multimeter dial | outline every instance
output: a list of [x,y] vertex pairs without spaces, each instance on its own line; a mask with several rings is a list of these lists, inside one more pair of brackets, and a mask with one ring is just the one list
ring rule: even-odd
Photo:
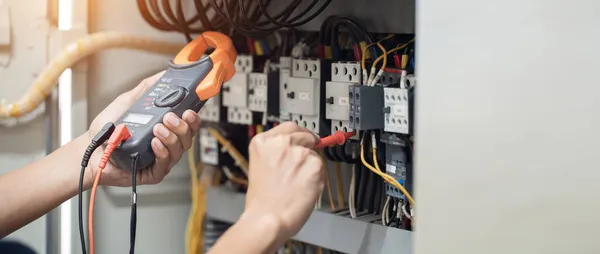
[[177,87],[173,89],[166,92],[165,93],[154,100],[154,105],[157,107],[173,107],[180,103],[185,97],[186,96],[186,92],[185,88],[181,87]]

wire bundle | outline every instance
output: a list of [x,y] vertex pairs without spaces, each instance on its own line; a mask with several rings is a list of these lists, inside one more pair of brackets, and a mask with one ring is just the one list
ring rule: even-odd
[[251,37],[261,37],[283,28],[291,28],[301,26],[309,22],[325,10],[332,0],[313,0],[302,10],[298,12],[298,7],[307,1],[303,0],[293,0],[284,8],[277,13],[273,13],[273,8],[270,8],[271,3],[276,1],[268,0],[210,0],[211,6],[217,11],[220,16],[228,21],[230,26],[239,32]]
[[[191,34],[200,33],[209,30],[221,31],[228,28],[226,20],[215,14],[212,5],[205,5],[202,0],[193,0],[196,13],[193,17],[187,18],[184,13],[183,0],[137,0],[137,4],[141,14],[145,21],[153,27],[162,31],[174,31],[183,33],[188,41],[192,40]],[[173,8],[173,2],[175,2],[175,11]],[[209,18],[212,9],[213,15]]]

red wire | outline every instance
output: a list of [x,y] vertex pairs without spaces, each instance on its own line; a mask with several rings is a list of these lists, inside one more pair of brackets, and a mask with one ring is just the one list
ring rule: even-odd
[[103,170],[108,162],[110,156],[116,148],[121,142],[130,138],[131,136],[127,128],[124,124],[119,124],[115,129],[115,130],[109,139],[107,145],[101,158],[98,166],[98,170],[95,177],[91,192],[88,215],[88,229],[90,254],[94,254],[94,245],[93,222],[93,215],[95,200],[96,193],[100,178]]
[[355,132],[347,132],[337,131],[337,132],[329,136],[321,138],[319,143],[317,144],[316,148],[322,148],[331,146],[336,145],[340,145],[344,144],[347,140],[356,134]]

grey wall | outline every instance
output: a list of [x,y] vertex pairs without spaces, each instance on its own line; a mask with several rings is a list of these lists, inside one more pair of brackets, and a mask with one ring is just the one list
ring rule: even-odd
[[432,0],[419,2],[417,17],[419,85],[418,89],[416,189],[417,215],[416,254],[450,253],[478,254],[511,253],[599,253],[600,219],[598,151],[600,120],[600,77],[597,70],[600,65],[600,40],[599,19],[600,2],[555,0],[549,1],[525,1]]

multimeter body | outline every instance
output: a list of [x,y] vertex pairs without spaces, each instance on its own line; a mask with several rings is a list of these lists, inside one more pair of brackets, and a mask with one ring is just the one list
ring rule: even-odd
[[131,154],[139,153],[139,158],[137,164],[138,169],[145,168],[151,165],[154,161],[155,157],[151,147],[151,142],[154,137],[153,133],[153,129],[155,125],[162,122],[164,117],[167,113],[172,112],[181,117],[184,111],[190,109],[198,112],[202,107],[206,101],[201,101],[195,91],[196,87],[212,68],[212,63],[208,57],[200,61],[187,66],[179,66],[172,63],[162,77],[157,80],[145,93],[141,98],[136,101],[133,105],[115,124],[125,124],[131,134],[131,138],[123,142],[116,150],[111,157],[112,161],[116,163],[120,168],[131,168]]
[[[152,165],[156,159],[150,143],[154,137],[153,130],[155,125],[162,122],[165,115],[171,111],[179,117],[188,109],[198,112],[209,98],[219,93],[222,83],[230,79],[235,71],[233,64],[237,56],[230,39],[226,36],[217,32],[205,32],[185,47],[179,53],[174,60],[169,63],[169,67],[163,75],[149,88],[145,92],[143,96],[136,101],[128,111],[123,114],[116,124],[125,124],[131,135],[129,139],[122,142],[115,150],[110,159],[114,164],[123,169],[132,168],[132,155],[138,156],[135,170],[146,168]],[[215,50],[208,56],[202,56],[208,47]]]

